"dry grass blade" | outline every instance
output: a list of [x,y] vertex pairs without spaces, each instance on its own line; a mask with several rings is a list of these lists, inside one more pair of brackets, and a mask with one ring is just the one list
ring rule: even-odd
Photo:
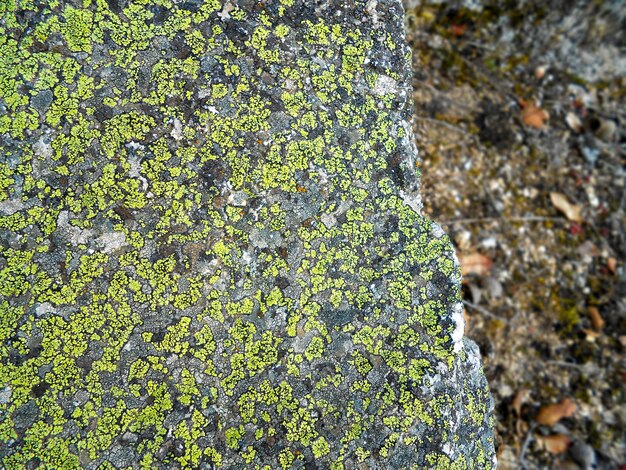
[[555,192],[550,192],[550,198],[553,205],[566,216],[568,220],[575,222],[581,223],[583,220],[580,206],[570,203],[566,196],[561,193]]

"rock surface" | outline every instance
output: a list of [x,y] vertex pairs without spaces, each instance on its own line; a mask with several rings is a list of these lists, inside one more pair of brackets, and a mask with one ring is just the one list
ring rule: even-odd
[[410,52],[405,44],[400,1],[158,1],[89,0],[17,7],[11,2],[0,9],[0,219],[2,251],[0,263],[0,461],[5,468],[409,468],[489,468],[493,466],[492,404],[475,345],[464,338],[458,266],[448,238],[438,226],[420,215],[418,155],[412,139]]

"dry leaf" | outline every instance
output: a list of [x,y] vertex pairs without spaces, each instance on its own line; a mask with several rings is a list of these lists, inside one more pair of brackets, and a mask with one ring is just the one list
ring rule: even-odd
[[607,262],[607,266],[613,275],[614,274],[616,273],[616,259],[612,257],[610,257]]
[[535,76],[537,80],[539,80],[544,77],[547,70],[547,66],[543,65],[542,66],[538,66],[535,70]]
[[464,280],[463,284],[468,286],[471,296],[472,302],[477,305],[479,304],[481,299],[482,299],[482,290],[478,285],[473,282],[469,282],[469,280],[464,279]]
[[469,331],[469,327],[471,319],[471,318],[466,309],[465,310],[464,308],[463,313],[465,324],[464,335],[465,333],[466,337]]
[[452,27],[452,34],[457,37],[463,36],[467,29],[467,24],[453,24]]
[[541,448],[553,454],[560,454],[566,451],[570,445],[571,441],[570,437],[564,434],[556,434],[558,435],[545,436],[535,435],[536,440]]
[[579,117],[575,114],[571,112],[569,112],[566,116],[565,120],[569,127],[576,132],[579,133],[583,130],[583,125]]
[[598,309],[594,306],[590,306],[587,310],[589,316],[593,327],[596,331],[600,331],[605,327],[605,322],[601,316]]
[[526,400],[529,395],[530,391],[529,389],[521,388],[516,394],[512,402],[512,406],[518,417],[521,415],[521,408],[523,404]]
[[494,277],[489,276],[484,279],[484,284],[487,291],[491,299],[498,299],[502,297],[504,293],[504,289],[501,283]]
[[455,236],[455,240],[456,244],[460,251],[468,250],[471,246],[471,233],[467,230],[463,230]]
[[549,114],[544,110],[536,106],[536,104],[532,102],[527,102],[524,100],[520,100],[520,104],[522,107],[521,117],[524,124],[539,129],[543,128],[545,125],[545,121],[549,120]]
[[587,240],[575,250],[580,256],[585,257],[589,257],[591,258],[599,256],[601,253],[597,246],[589,240]]
[[585,340],[589,342],[595,342],[597,338],[598,338],[602,335],[601,334],[593,330],[585,328],[583,328],[582,331],[585,335]]
[[493,264],[490,258],[478,253],[472,253],[474,254],[460,255],[459,259],[461,266],[462,276],[464,277],[474,273],[479,276],[483,276],[489,274]]
[[576,404],[568,398],[561,400],[559,404],[547,405],[541,408],[536,418],[537,423],[548,426],[552,426],[557,423],[563,418],[572,416],[576,410]]
[[583,220],[580,206],[572,204],[568,201],[567,197],[561,193],[555,192],[551,192],[550,197],[552,204],[560,211],[564,213],[568,220],[581,223]]

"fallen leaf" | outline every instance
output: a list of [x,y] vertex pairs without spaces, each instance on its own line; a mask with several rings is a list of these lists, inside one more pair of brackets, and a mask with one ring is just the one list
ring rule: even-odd
[[549,114],[544,110],[536,106],[535,102],[528,102],[524,100],[520,100],[520,104],[522,108],[521,117],[523,123],[531,127],[539,129],[543,128],[545,125],[545,121],[549,120]]
[[535,435],[536,440],[541,448],[553,454],[560,454],[566,451],[570,445],[571,441],[570,437],[564,434],[556,434],[558,435],[545,436]]
[[607,262],[607,266],[613,275],[614,274],[616,273],[616,259],[612,257],[610,257]]
[[489,274],[493,264],[490,258],[479,253],[472,253],[474,254],[460,255],[459,259],[461,266],[462,276],[464,277],[474,273],[479,276],[483,276]]
[[468,230],[464,230],[455,236],[455,241],[460,251],[464,251],[468,250],[471,246],[471,234]]
[[587,257],[591,258],[599,256],[601,253],[599,249],[591,241],[587,240],[575,250],[580,256]]
[[551,192],[550,197],[552,204],[560,211],[571,221],[581,223],[583,220],[580,206],[573,204],[569,202],[566,196],[561,193],[555,192]]
[[601,334],[591,329],[583,328],[582,331],[585,335],[585,340],[592,343],[596,341],[596,339],[600,337],[602,335]]
[[473,303],[477,305],[479,304],[482,298],[482,290],[476,283],[467,281],[463,283],[468,286],[471,295],[472,303]]
[[600,331],[605,327],[605,322],[600,314],[598,309],[593,306],[588,306],[587,312],[590,318],[593,327],[596,331]]
[[517,416],[521,416],[521,407],[528,397],[530,393],[530,390],[525,388],[520,388],[516,394],[512,402],[512,406]]
[[539,66],[535,69],[535,76],[537,80],[539,80],[544,77],[547,70],[547,66],[543,65]]
[[577,115],[571,112],[569,112],[566,116],[565,120],[569,127],[576,132],[579,133],[582,131],[583,127],[582,121],[580,119]]
[[457,37],[461,36],[465,33],[467,28],[467,24],[456,24],[456,23],[452,25],[452,34]]
[[498,299],[502,297],[504,293],[504,289],[501,283],[494,277],[490,276],[485,278],[484,283],[486,289],[491,299]]
[[573,461],[571,460],[565,460],[558,465],[558,467],[555,467],[555,470],[581,470],[581,467]]
[[512,403],[512,407],[514,411],[516,416],[515,423],[515,429],[518,436],[522,436],[526,431],[524,428],[524,422],[521,418],[521,409],[524,403],[528,397],[530,393],[530,389],[520,388],[513,399]]
[[576,410],[576,404],[567,397],[557,404],[547,405],[541,408],[536,418],[537,423],[548,426],[552,426],[557,423],[563,418],[572,416]]
[[573,222],[571,225],[569,230],[571,235],[576,236],[582,233],[583,232],[583,228],[579,223]]

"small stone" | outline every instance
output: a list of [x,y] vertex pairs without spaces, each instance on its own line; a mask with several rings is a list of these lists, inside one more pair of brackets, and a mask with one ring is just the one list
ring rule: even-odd
[[586,470],[591,470],[596,468],[597,459],[596,454],[593,448],[588,444],[582,441],[575,441],[573,445],[569,448],[569,453],[573,460],[579,465],[581,469]]

